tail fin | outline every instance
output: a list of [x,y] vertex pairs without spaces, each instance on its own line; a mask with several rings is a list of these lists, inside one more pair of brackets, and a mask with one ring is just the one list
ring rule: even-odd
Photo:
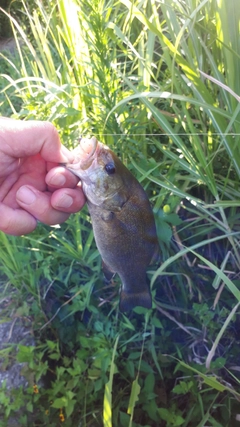
[[119,305],[120,311],[124,312],[127,311],[132,310],[134,307],[139,306],[150,309],[152,306],[152,299],[150,291],[147,290],[143,292],[137,293],[128,293],[123,290],[122,291],[120,295],[120,301]]

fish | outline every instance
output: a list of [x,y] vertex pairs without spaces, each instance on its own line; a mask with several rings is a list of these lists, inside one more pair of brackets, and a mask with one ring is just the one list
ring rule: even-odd
[[87,200],[87,204],[91,219],[96,244],[102,258],[102,265],[105,278],[110,282],[116,273],[122,282],[119,306],[121,312],[132,310],[135,306],[141,306],[150,309],[152,305],[152,299],[146,272],[148,266],[158,260],[159,254],[159,246],[153,212],[146,192],[138,181],[110,148],[94,138],[81,138],[78,146],[74,151],[74,162],[64,166],[81,180],[82,188]]

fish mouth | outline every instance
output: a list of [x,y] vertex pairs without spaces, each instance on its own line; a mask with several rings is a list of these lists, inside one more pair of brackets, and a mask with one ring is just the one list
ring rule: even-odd
[[80,138],[79,144],[77,148],[73,150],[74,158],[75,156],[73,163],[64,164],[64,166],[74,174],[81,178],[81,171],[84,171],[90,167],[100,148],[98,141],[95,136],[90,139],[86,138]]
[[82,170],[83,169],[85,169],[89,167],[92,162],[93,157],[95,154],[97,150],[98,144],[96,137],[92,137],[91,139],[83,138],[81,138],[79,142],[80,142],[78,149],[78,156],[80,157]]

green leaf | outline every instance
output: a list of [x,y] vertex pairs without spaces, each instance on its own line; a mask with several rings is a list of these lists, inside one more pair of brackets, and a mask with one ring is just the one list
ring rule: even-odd
[[160,220],[160,218],[158,218],[156,222],[157,235],[160,240],[167,243],[170,242],[170,241],[172,237],[172,229],[170,225],[166,222],[164,220]]
[[55,408],[59,409],[65,407],[63,408],[67,407],[68,403],[68,399],[66,397],[62,397],[60,398],[56,398],[51,405],[54,409]]
[[187,394],[189,391],[193,386],[193,382],[191,380],[190,382],[186,381],[181,381],[172,389],[173,393],[180,394]]
[[60,353],[50,353],[49,356],[50,359],[55,360],[59,360],[61,357]]
[[27,411],[28,411],[32,413],[33,411],[33,406],[32,402],[27,402],[26,407]]
[[69,399],[67,406],[65,408],[66,416],[69,418],[73,412],[75,404],[76,404],[76,400],[74,399],[70,400]]
[[28,363],[34,360],[34,353],[35,347],[33,346],[27,346],[19,345],[18,348],[19,352],[18,350],[17,357],[17,361],[21,363],[25,362],[29,362]]
[[152,324],[156,327],[162,329],[163,327],[163,326],[161,322],[157,317],[153,316],[152,319]]
[[181,425],[184,423],[184,419],[179,415],[174,413],[174,409],[173,408],[168,410],[169,409],[164,408],[160,408],[157,410],[159,414],[161,419],[167,421],[167,425],[170,427],[176,427]]
[[98,378],[101,377],[101,371],[100,369],[90,368],[89,368],[87,372],[88,372],[88,376],[90,380],[91,379],[93,380]]
[[164,215],[164,220],[172,225],[176,226],[182,224],[183,221],[182,220],[177,214],[173,213],[169,214]]
[[134,411],[135,405],[138,400],[140,391],[141,391],[141,388],[139,384],[137,379],[135,379],[132,383],[131,392],[128,406],[127,413],[131,415],[135,412]]

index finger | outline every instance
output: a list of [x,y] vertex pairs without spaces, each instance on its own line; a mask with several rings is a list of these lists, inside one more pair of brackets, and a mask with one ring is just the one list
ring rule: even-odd
[[62,145],[56,128],[49,122],[39,121],[25,121],[0,118],[0,149],[3,153],[12,157],[18,158],[35,155],[40,153],[44,160],[57,163],[69,161],[73,161],[73,156],[69,150]]

